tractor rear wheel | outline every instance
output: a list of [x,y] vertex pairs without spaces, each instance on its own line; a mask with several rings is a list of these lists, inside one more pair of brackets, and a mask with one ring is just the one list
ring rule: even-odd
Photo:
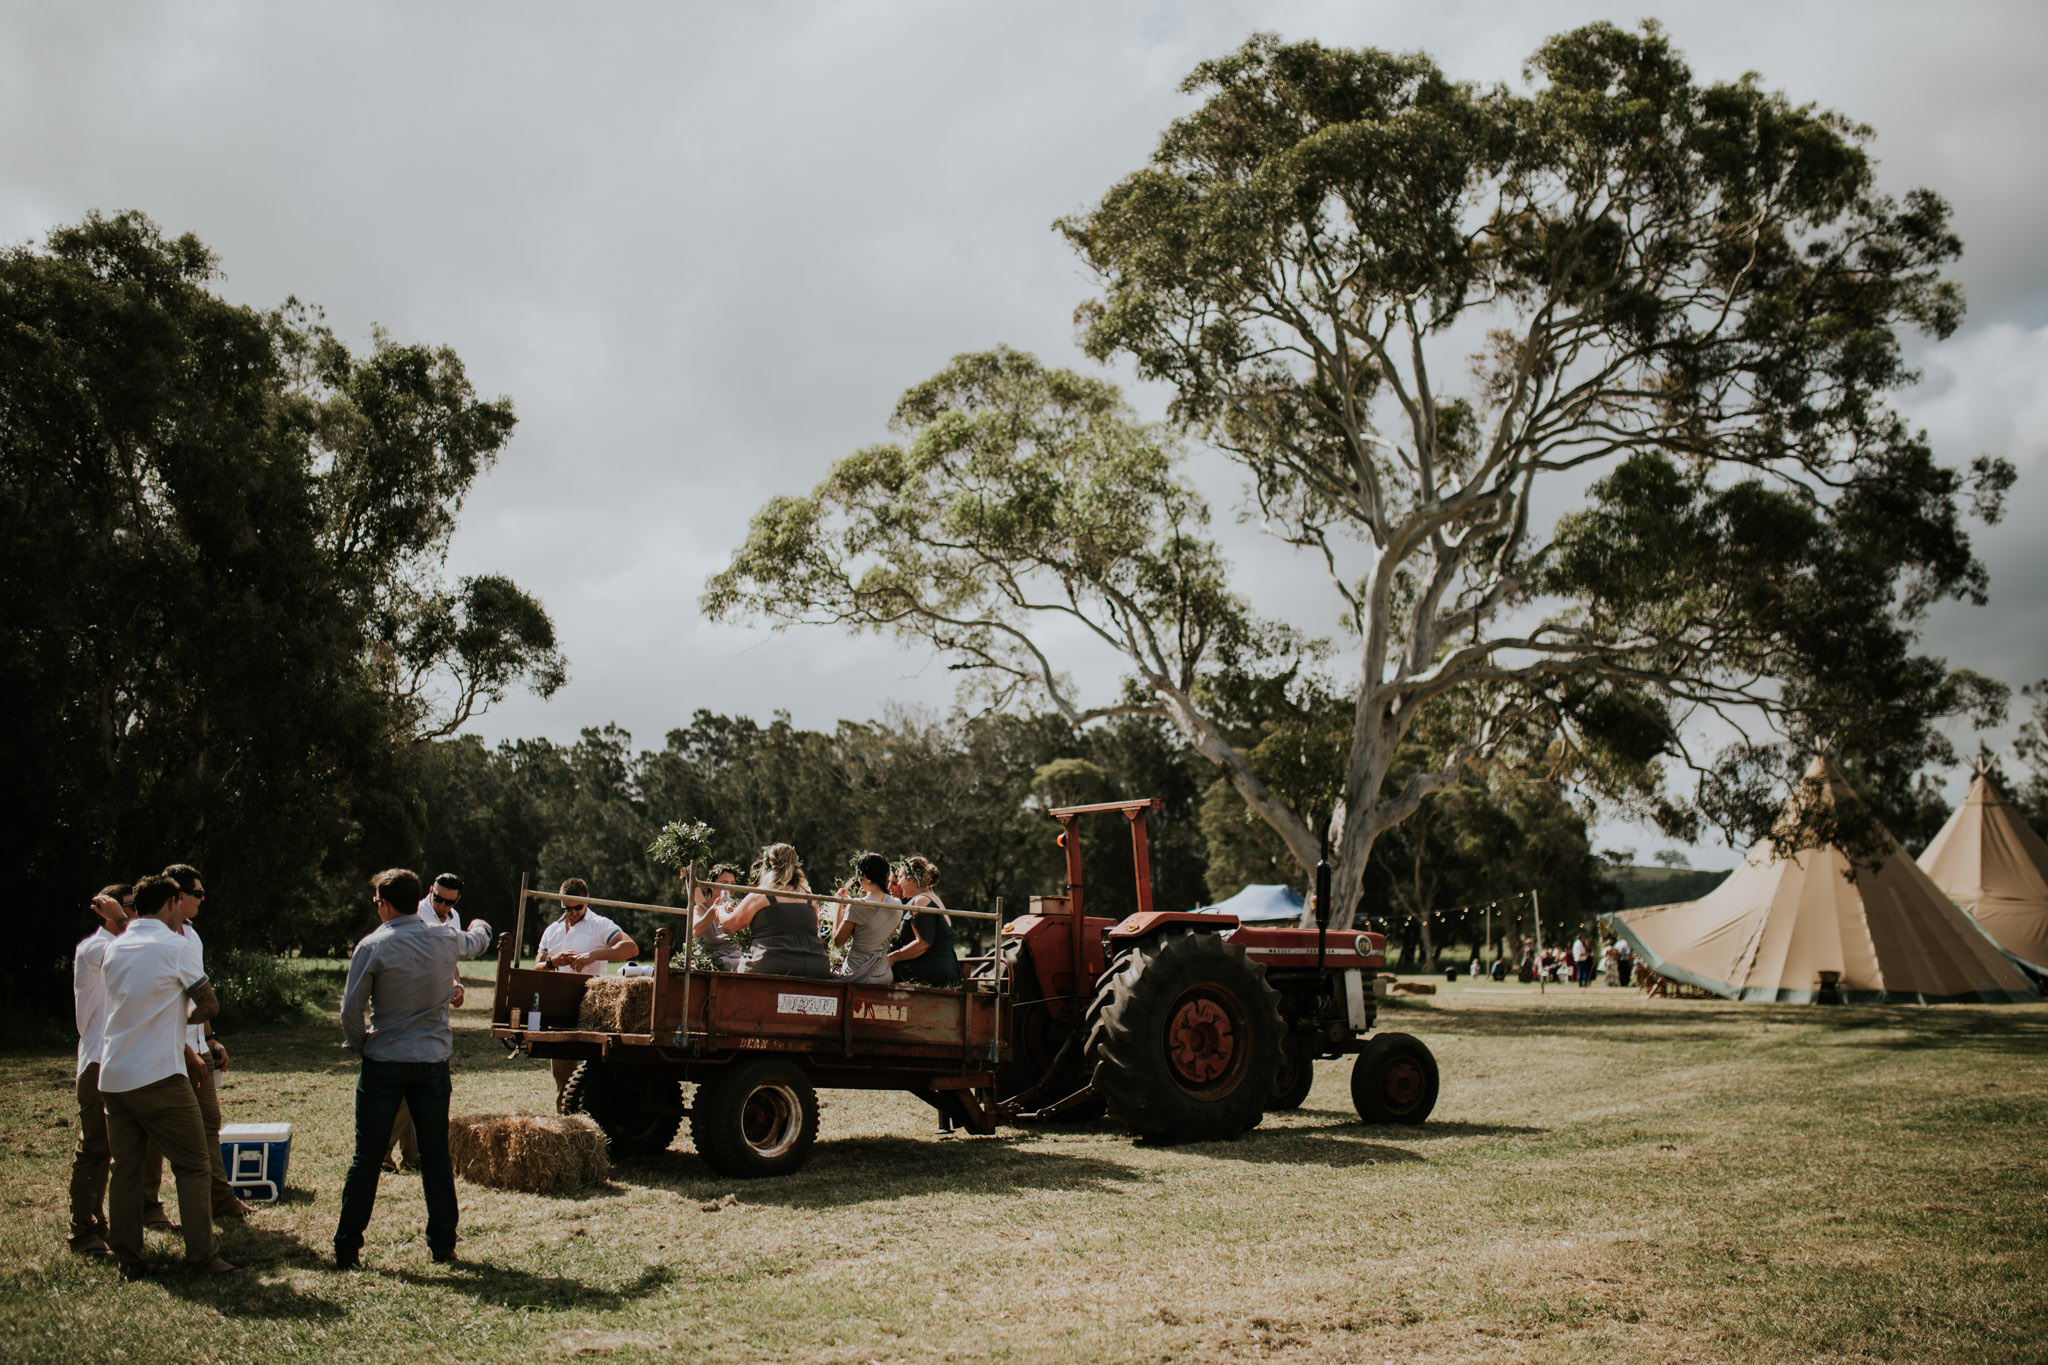
[[595,1121],[606,1137],[609,1156],[615,1159],[656,1154],[669,1149],[681,1126],[682,1111],[680,1083],[666,1079],[643,1080],[623,1076],[597,1058],[579,1063],[558,1100],[558,1112],[567,1115],[583,1113]]
[[1363,1122],[1370,1124],[1421,1124],[1427,1119],[1438,1097],[1439,1073],[1433,1054],[1418,1038],[1402,1033],[1387,1033],[1374,1036],[1360,1053],[1353,1070],[1351,1088],[1354,1105]]
[[700,1157],[717,1172],[745,1179],[793,1173],[805,1163],[816,1140],[819,1110],[815,1090],[808,1076],[796,1065],[776,1058],[733,1064],[698,1086],[691,1116],[691,1139]]
[[1284,1041],[1282,1063],[1276,1075],[1274,1093],[1265,1106],[1268,1112],[1282,1112],[1298,1109],[1313,1088],[1314,1066],[1312,1051],[1306,1038],[1298,1033],[1289,1033]]
[[1086,1055],[1093,1068],[1093,1084],[1112,1118],[1144,1137],[1162,1141],[1232,1140],[1256,1126],[1274,1093],[1275,1076],[1281,1066],[1283,1029],[1276,993],[1241,948],[1212,933],[1177,932],[1148,939],[1127,953],[1105,982],[1091,1006]]

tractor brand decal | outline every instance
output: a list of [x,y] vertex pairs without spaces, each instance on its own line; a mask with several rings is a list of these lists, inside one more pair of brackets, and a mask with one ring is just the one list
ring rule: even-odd
[[836,996],[821,996],[783,993],[778,995],[777,1012],[781,1014],[807,1015],[829,1017],[837,1017],[839,1000]]
[[859,1001],[854,1004],[853,1018],[857,1020],[872,1021],[904,1022],[908,1020],[909,1012],[907,1004],[880,1004],[869,1001]]
[[[1278,955],[1315,957],[1319,951],[1315,946],[1297,947],[1288,947],[1247,945],[1245,951],[1253,957]],[[1359,956],[1355,949],[1347,945],[1343,946],[1331,945],[1326,952],[1326,957],[1333,958],[1344,956]]]

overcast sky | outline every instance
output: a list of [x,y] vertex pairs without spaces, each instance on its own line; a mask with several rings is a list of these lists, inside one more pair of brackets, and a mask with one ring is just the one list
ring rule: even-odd
[[[810,487],[834,458],[878,438],[896,395],[961,352],[1004,343],[1079,366],[1070,317],[1091,283],[1050,226],[1144,163],[1166,123],[1191,105],[1176,87],[1192,66],[1262,29],[1332,44],[1427,50],[1453,78],[1509,81],[1543,36],[1590,20],[1660,18],[1703,80],[1759,71],[1769,85],[1872,124],[1884,187],[1933,186],[1954,204],[1971,313],[1962,333],[1924,357],[1926,381],[1905,403],[1950,462],[1999,452],[2022,469],[2006,524],[1976,534],[1994,584],[1988,609],[1946,604],[1928,624],[1929,648],[2017,685],[2048,675],[2048,497],[2048,5],[1907,3],[1594,5],[1570,3],[923,3],[567,6],[367,4],[3,5],[0,17],[0,238],[21,243],[93,210],[144,209],[169,232],[194,231],[223,258],[228,296],[266,307],[297,294],[359,346],[378,323],[401,339],[453,345],[481,392],[512,397],[521,423],[499,466],[476,487],[451,544],[455,572],[505,571],[544,600],[558,625],[573,681],[551,701],[515,697],[482,720],[480,734],[573,737],[580,727],[616,720],[648,746],[700,707],[824,726],[900,703],[947,707],[953,676],[890,643],[710,626],[695,601],[765,497]],[[1318,570],[1223,518],[1220,530],[1256,601],[1272,610],[1310,597]],[[1208,489],[1226,510],[1239,482],[1219,462],[1200,463]],[[1608,826],[1605,841],[1656,847],[1655,836]],[[1157,415],[1161,395],[1136,390],[1140,410]]]

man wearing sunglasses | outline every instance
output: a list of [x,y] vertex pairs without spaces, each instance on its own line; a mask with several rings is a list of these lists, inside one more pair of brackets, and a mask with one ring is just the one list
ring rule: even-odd
[[[187,1031],[187,1063],[200,1106],[209,1151],[212,1155],[211,1196],[212,1216],[217,1219],[240,1219],[250,1212],[249,1207],[237,1198],[226,1176],[219,1140],[222,1118],[217,1073],[227,1069],[228,1051],[213,1035],[211,1018],[204,1022],[190,1024]],[[190,965],[196,975],[205,978],[204,949],[198,932],[191,922],[203,907],[207,895],[197,868],[180,863],[167,867],[162,874],[177,885],[179,912],[184,920],[182,932]]]
[[[465,955],[470,937],[482,928],[488,945],[488,923],[474,918],[466,932],[457,911],[465,889],[457,874],[443,872],[435,878],[419,901],[414,916],[431,928],[445,929],[465,936]],[[409,1109],[401,1101],[381,1169],[396,1172],[402,1163],[406,1169],[419,1169],[419,1151]],[[450,1003],[451,1009],[463,1007],[467,993],[458,975],[453,986]]]

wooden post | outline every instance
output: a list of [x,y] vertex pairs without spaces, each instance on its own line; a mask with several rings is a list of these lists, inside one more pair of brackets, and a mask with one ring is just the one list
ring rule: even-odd
[[522,872],[520,878],[520,894],[516,918],[513,964],[516,969],[523,960],[525,944],[524,935],[524,926],[527,902],[528,876],[527,872]]
[[686,904],[684,913],[686,919],[681,990],[681,1003],[676,1040],[688,1050],[687,1040],[695,943],[694,922],[696,910],[695,892],[696,884],[694,861],[687,865],[685,880]]
[[1530,894],[1534,915],[1536,946],[1535,959],[1539,985],[1539,994],[1545,994],[1545,984],[1542,964],[1543,950],[1543,939],[1540,909],[1540,897],[1536,889],[1532,888]]

